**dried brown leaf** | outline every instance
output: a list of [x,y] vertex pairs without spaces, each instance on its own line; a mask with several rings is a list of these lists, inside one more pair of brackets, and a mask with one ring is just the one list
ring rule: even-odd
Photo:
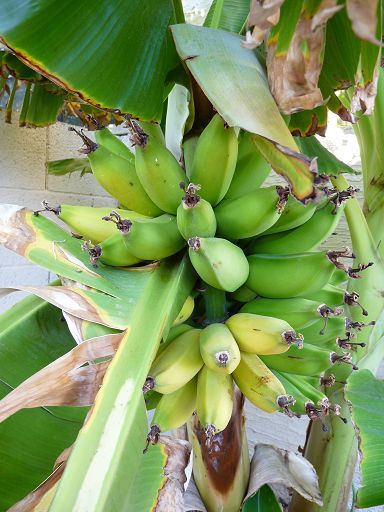
[[366,115],[370,115],[373,113],[377,91],[378,77],[378,70],[376,69],[374,73],[373,80],[365,85],[358,82],[355,86],[352,98],[350,108],[352,113],[362,112],[362,114]]
[[267,31],[278,23],[280,15],[280,8],[284,1],[285,0],[265,0],[263,3],[258,0],[251,0],[250,12],[247,23],[248,28],[253,27],[253,32],[247,31],[246,38],[242,45],[244,47],[251,49],[253,49],[260,45],[263,41]]
[[348,15],[352,23],[352,28],[356,35],[361,39],[369,42],[378,46],[382,45],[380,41],[376,37],[376,32],[378,19],[377,14],[378,0],[347,0],[346,6]]
[[318,483],[318,477],[313,467],[305,458],[290,451],[270,445],[262,444],[255,445],[255,450],[251,465],[251,472],[249,484],[248,493],[245,500],[253,495],[265,484],[269,485],[274,491],[279,501],[284,507],[288,505],[290,500],[291,489],[295,490],[306,499],[322,506],[322,499]]
[[0,402],[0,423],[20,409],[44,406],[83,406],[92,404],[101,384],[109,362],[105,362],[83,366],[87,363],[97,359],[114,355],[124,334],[119,333],[93,338],[77,346],[70,351],[30,377],[7,395]]
[[282,113],[289,114],[303,110],[310,110],[325,103],[318,85],[318,81],[322,65],[322,57],[325,40],[325,25],[329,18],[335,14],[342,6],[337,4],[337,0],[323,0],[313,17],[301,14],[299,19],[287,53],[276,55],[277,41],[273,40],[268,46],[267,61],[268,78],[271,91]]

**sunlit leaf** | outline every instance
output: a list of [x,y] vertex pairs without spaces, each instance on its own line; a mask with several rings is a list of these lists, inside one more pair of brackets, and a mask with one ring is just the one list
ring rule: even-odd
[[230,32],[239,33],[244,26],[249,12],[249,0],[213,0],[210,8],[204,23],[204,26],[223,29]]
[[83,174],[92,172],[90,166],[89,162],[87,158],[71,158],[67,159],[64,159],[52,161],[47,161],[46,166],[48,174],[59,176],[65,175],[74,172],[80,172],[82,176]]

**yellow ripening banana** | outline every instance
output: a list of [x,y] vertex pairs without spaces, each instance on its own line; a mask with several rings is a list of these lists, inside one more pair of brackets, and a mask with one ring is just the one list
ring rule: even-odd
[[287,394],[282,384],[279,380],[260,359],[256,354],[245,353],[241,353],[241,362],[232,374],[235,381],[240,390],[251,403],[263,410],[270,413],[279,410],[278,399],[282,396]]
[[233,406],[233,380],[231,375],[216,372],[204,365],[198,374],[197,385],[197,389],[196,410],[198,418],[207,438],[210,439],[215,435],[225,429],[231,418]]
[[278,221],[265,232],[265,235],[276,233],[293,229],[307,222],[314,214],[319,205],[315,202],[311,202],[305,205],[294,198],[294,196],[290,195],[286,205]]
[[[52,211],[63,221],[68,225],[75,234],[82,236],[85,240],[89,240],[96,244],[105,240],[116,233],[116,227],[111,223],[107,223],[102,219],[111,213],[111,207],[100,207],[78,206],[63,204],[56,207],[51,207],[44,201],[44,206],[47,211]],[[130,219],[135,220],[139,218],[147,218],[143,215],[129,210],[118,209],[114,210],[124,219]]]
[[109,216],[104,219],[115,223],[123,237],[127,250],[140,259],[145,260],[156,260],[165,258],[178,252],[185,245],[185,241],[180,234],[177,225],[176,218],[168,213],[155,218],[146,218],[133,220],[133,222],[129,219],[123,219],[115,212],[111,212]]
[[182,387],[171,393],[162,395],[156,406],[155,412],[151,424],[151,428],[147,440],[152,443],[156,443],[160,434],[180,427],[186,423],[195,410],[196,406],[197,384],[197,377],[194,377]]
[[323,241],[324,241],[334,232],[343,213],[345,204],[341,205],[333,214],[334,208],[333,203],[329,203],[314,213],[309,220],[297,227],[286,231],[273,234],[268,234],[257,239],[247,246],[247,253],[261,253],[284,254],[312,251],[317,249]]
[[240,361],[240,351],[235,339],[228,328],[224,324],[218,323],[213,323],[203,329],[200,336],[200,351],[204,362],[207,367],[214,371],[228,374],[232,373],[239,363]]
[[234,128],[228,127],[220,116],[216,114],[205,128],[198,139],[194,154],[190,178],[192,182],[201,186],[200,195],[215,207],[224,197],[228,190],[235,170],[238,151],[238,142]]
[[271,170],[270,164],[265,160],[257,149],[252,139],[252,134],[246,132],[239,135],[238,156],[235,171],[229,188],[224,199],[235,199],[251,192],[259,188],[267,177]]
[[230,292],[234,291],[242,285],[247,280],[249,271],[247,259],[241,249],[227,240],[219,238],[205,238],[193,237],[188,240],[189,250],[189,256],[193,266],[203,281],[215,288]]
[[188,179],[183,170],[173,155],[159,139],[160,138],[140,130],[136,127],[135,139],[136,145],[135,157],[136,171],[141,183],[151,200],[160,208],[167,213],[176,214],[177,209],[183,196],[183,188],[187,183]]
[[193,236],[207,237],[213,237],[216,232],[217,224],[215,214],[210,203],[198,195],[196,194],[199,187],[191,183],[186,187],[186,191],[181,203],[177,210],[177,223],[179,231],[186,241]]
[[182,387],[194,377],[199,371],[203,365],[203,361],[201,357],[199,343],[200,329],[191,329],[181,334],[168,344],[154,360],[143,388],[143,391],[152,389],[163,394],[171,393]]
[[236,340],[239,347],[242,352],[249,352],[261,355],[279,354],[287,351],[292,345],[296,345],[298,348],[302,348],[304,339],[302,335],[296,333],[290,325],[283,320],[274,317],[258,315],[250,313],[239,313],[232,316],[226,321],[226,325],[233,335]]
[[325,252],[310,252],[304,253],[286,255],[276,254],[254,254],[248,257],[248,261],[250,266],[249,277],[245,285],[261,296],[271,298],[287,298],[301,296],[320,290],[330,279],[335,269],[335,265],[330,260]]
[[219,204],[215,209],[219,235],[234,240],[248,238],[252,237],[264,232],[278,220],[284,207],[287,196],[287,189],[280,186],[272,186],[264,188],[259,188],[236,199],[226,199]]
[[181,324],[187,320],[191,315],[194,309],[194,300],[192,296],[188,296],[182,307],[182,308],[174,321],[172,325],[175,326]]
[[88,251],[92,265],[97,266],[98,261],[110,266],[119,267],[131,266],[140,262],[141,260],[132,254],[132,252],[127,248],[122,233],[117,232],[99,244],[95,245],[89,242],[84,242],[83,249]]
[[106,127],[95,131],[95,137],[97,144],[103,146],[111,152],[116,154],[130,161],[131,164],[134,165],[135,158],[134,154],[124,143],[120,138],[116,136]]
[[135,165],[129,160],[109,150],[106,146],[96,144],[81,132],[73,129],[83,140],[85,148],[82,152],[86,154],[90,163],[93,174],[102,187],[125,207],[147,216],[156,216],[162,214],[161,210],[149,197],[141,184],[136,172]]

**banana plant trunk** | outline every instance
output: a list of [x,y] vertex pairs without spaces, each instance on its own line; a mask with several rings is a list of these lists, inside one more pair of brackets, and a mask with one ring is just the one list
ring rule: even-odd
[[225,430],[215,436],[211,442],[207,443],[207,439],[196,415],[192,419],[188,426],[188,434],[193,450],[193,473],[195,482],[208,512],[238,512],[240,508],[248,486],[250,466],[247,440],[245,430],[245,422],[243,414],[244,396],[236,389],[234,399],[234,406],[231,419]]

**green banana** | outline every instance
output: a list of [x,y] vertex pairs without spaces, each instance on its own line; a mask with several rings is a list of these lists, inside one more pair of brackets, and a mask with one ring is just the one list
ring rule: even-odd
[[206,437],[210,440],[215,435],[225,429],[228,424],[232,414],[233,404],[233,380],[231,375],[217,372],[212,370],[205,365],[198,374],[197,387],[196,412],[201,425],[204,429]]
[[337,286],[327,283],[323,288],[315,292],[306,295],[305,297],[311,300],[316,301],[320,303],[326,303],[328,306],[333,307],[342,305],[344,301],[344,296],[345,290]]
[[347,282],[347,277],[344,271],[339,269],[336,269],[332,277],[328,283],[334,286],[339,286]]
[[171,327],[167,336],[164,340],[160,345],[158,351],[158,355],[162,349],[162,348],[165,344],[170,342],[177,337],[187,331],[193,329],[193,327],[185,323],[177,325],[175,325]]
[[190,179],[194,183],[201,185],[201,196],[213,206],[215,206],[223,199],[229,188],[235,169],[238,151],[238,143],[234,127],[228,127],[220,116],[216,114],[202,132],[197,142],[194,154]]
[[256,296],[254,292],[244,285],[243,285],[234,292],[228,294],[229,298],[238,302],[248,302],[253,300]]
[[199,343],[200,329],[191,329],[181,334],[168,344],[154,360],[143,388],[144,391],[153,389],[158,392],[164,394],[172,393],[183,386],[193,378],[199,371],[203,365],[203,361],[201,357]]
[[235,199],[259,188],[267,177],[271,170],[269,163],[265,160],[257,149],[252,139],[252,135],[248,132],[244,132],[239,136],[238,151],[238,156],[235,171],[229,188],[224,199]]
[[141,261],[140,259],[133,255],[131,251],[125,246],[124,237],[121,233],[117,232],[99,244],[95,245],[89,242],[84,242],[82,248],[88,251],[92,265],[97,266],[98,261],[110,266],[119,267],[131,266]]
[[315,404],[318,404],[326,399],[326,395],[324,394],[320,388],[320,379],[318,376],[312,377],[308,377],[300,375],[296,375],[282,372],[279,374],[289,381],[306,396]]
[[240,310],[241,313],[250,313],[258,315],[272,316],[283,320],[292,326],[293,329],[298,330],[302,333],[302,328],[312,324],[321,319],[319,312],[317,310],[319,303],[305,298],[299,297],[287,299],[274,299],[259,297],[254,300],[244,305]]
[[303,253],[286,255],[274,254],[254,254],[248,257],[249,267],[250,265],[249,275],[246,285],[248,287],[260,296],[271,298],[288,298],[292,297],[303,296],[319,290],[324,287],[333,274],[335,267],[326,253],[320,252]]
[[279,354],[288,351],[291,345],[294,344],[299,348],[303,348],[303,336],[297,334],[289,324],[283,320],[277,318],[249,313],[239,313],[232,316],[226,321],[226,325],[234,337],[239,347],[242,352],[249,352],[261,355]]
[[124,242],[128,251],[138,258],[145,260],[156,260],[165,258],[174,254],[181,250],[185,243],[177,228],[176,218],[168,213],[155,218],[145,219],[136,219],[132,223],[130,219],[124,220],[114,212],[104,219],[115,223],[123,237]]
[[282,408],[282,412],[284,412],[289,416],[299,416],[307,414],[306,408],[309,398],[303,393],[290,381],[284,377],[283,373],[272,370],[272,372],[275,376],[282,384],[286,392],[279,401],[280,405]]
[[216,232],[217,224],[215,214],[210,203],[196,194],[199,187],[191,183],[186,189],[186,192],[177,210],[177,225],[180,232],[185,240],[195,236],[206,237],[214,237]]
[[158,137],[145,133],[136,125],[135,139],[136,147],[135,157],[136,171],[142,185],[148,195],[155,204],[165,212],[175,214],[183,196],[183,188],[186,184],[188,180],[186,175],[181,167],[173,155],[166,147],[164,143],[160,141]]
[[[84,239],[89,240],[96,244],[101,242],[116,233],[116,227],[106,222],[102,219],[111,212],[111,207],[100,207],[78,206],[63,204],[56,207],[50,207],[46,201],[42,201],[45,211],[51,211],[55,214],[72,229],[74,233],[83,237]],[[143,215],[132,211],[120,209],[114,210],[124,219],[129,218],[133,220],[140,218],[147,218]]]
[[334,317],[322,318],[315,322],[302,328],[301,331],[305,337],[307,343],[323,348],[334,347],[336,338],[344,335],[346,330],[345,323],[345,316],[332,316]]
[[319,375],[331,366],[330,351],[321,349],[308,343],[307,342],[301,350],[296,347],[292,347],[287,353],[273,355],[259,356],[262,360],[269,368],[274,369],[280,372],[292,373],[307,376],[317,376]]
[[174,321],[172,325],[175,326],[181,324],[187,320],[191,316],[194,309],[194,300],[192,296],[188,296],[179,313]]
[[247,238],[255,236],[263,232],[275,223],[279,218],[284,207],[287,196],[287,191],[283,187],[277,186],[272,186],[265,188],[259,188],[236,199],[226,199],[219,204],[215,209],[219,235],[234,240]]
[[96,144],[82,133],[72,128],[83,140],[85,147],[82,152],[87,154],[93,174],[102,187],[125,207],[147,216],[156,216],[162,214],[161,209],[156,206],[148,196],[140,182],[136,172],[135,165],[129,160],[110,150],[105,146]]
[[217,372],[231,374],[240,362],[240,350],[230,330],[223,324],[217,323],[213,323],[203,329],[200,336],[200,349],[201,355],[206,366],[212,370]]
[[326,206],[316,211],[308,221],[297,227],[288,231],[284,231],[280,233],[270,234],[261,237],[253,241],[247,248],[248,253],[290,254],[295,253],[312,251],[318,248],[322,242],[328,238],[336,228],[343,212],[344,205],[338,208],[335,214],[332,213],[334,209],[333,203],[328,203]]
[[[278,400],[280,396],[287,394],[282,384],[256,354],[245,353],[241,353],[241,359],[240,363],[233,373],[233,377],[241,392],[256,406],[266,412],[272,413],[279,409]],[[276,356],[268,356],[271,357],[278,357]]]
[[147,441],[155,444],[158,440],[159,435],[164,432],[181,427],[185,423],[186,423],[195,410],[196,406],[197,384],[197,377],[194,377],[182,387],[171,393],[162,395],[156,407],[154,415],[152,419],[150,432],[148,435]]
[[134,153],[124,144],[120,138],[116,136],[106,127],[95,131],[95,138],[98,145],[103,146],[109,151],[121,157],[127,159],[133,166],[135,159]]
[[203,281],[215,288],[230,292],[234,291],[242,285],[247,280],[249,269],[247,260],[242,250],[238,247],[227,240],[219,238],[203,238],[193,237],[188,240],[189,250],[189,256],[193,266]]
[[266,229],[265,235],[269,235],[293,229],[307,222],[314,214],[318,205],[314,202],[311,202],[305,205],[294,198],[291,194],[283,211],[277,222],[267,230]]
[[187,177],[190,179],[191,175],[193,161],[197,143],[199,137],[196,135],[190,137],[183,142],[183,155],[184,165]]

